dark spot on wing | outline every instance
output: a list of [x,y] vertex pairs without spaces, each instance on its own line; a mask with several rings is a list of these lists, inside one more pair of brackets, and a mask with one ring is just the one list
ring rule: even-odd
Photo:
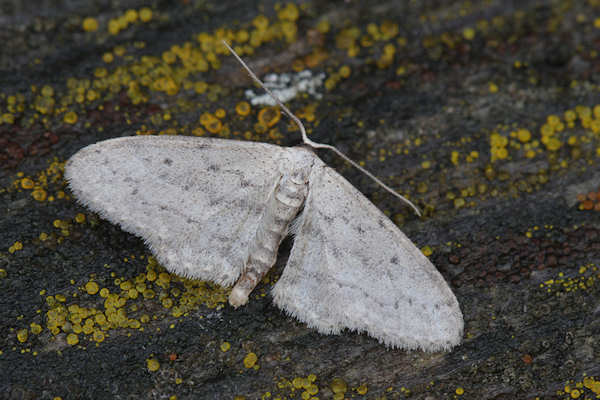
[[163,161],[164,164],[168,166],[172,165],[173,161],[169,158],[165,158]]
[[342,254],[337,246],[333,246],[332,244],[330,251],[331,249],[332,254],[334,258],[338,259],[342,257]]
[[319,213],[321,217],[326,223],[331,224],[334,222],[334,218],[320,211],[319,212]]
[[287,218],[282,218],[278,216],[274,216],[274,224],[279,227],[280,226],[286,226],[288,223],[289,222]]

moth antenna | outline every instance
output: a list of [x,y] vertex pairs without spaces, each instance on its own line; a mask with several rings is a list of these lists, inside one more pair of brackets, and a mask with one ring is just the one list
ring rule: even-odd
[[271,90],[264,85],[264,84],[254,73],[234,50],[229,45],[225,40],[222,40],[223,43],[232,54],[243,67],[254,81],[269,95],[292,121],[294,121],[301,131],[302,139],[305,144],[313,148],[319,148],[328,149],[334,152],[340,157],[362,172],[390,193],[404,202],[412,208],[420,218],[421,213],[418,207],[409,200],[392,189],[371,173],[362,167],[357,163],[344,154],[335,147],[330,145],[318,143],[311,140],[307,137],[306,131],[300,119],[293,114]]

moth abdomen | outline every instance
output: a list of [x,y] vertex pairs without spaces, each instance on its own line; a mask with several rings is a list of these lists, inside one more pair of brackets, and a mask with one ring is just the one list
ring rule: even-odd
[[256,232],[249,244],[248,256],[240,277],[233,288],[228,301],[235,307],[246,304],[249,295],[263,277],[275,263],[280,243],[287,234],[289,225],[296,216],[303,205],[308,192],[308,177],[311,166],[302,162],[291,165],[296,167],[292,171],[284,173],[273,191],[267,200],[263,214],[258,224]]

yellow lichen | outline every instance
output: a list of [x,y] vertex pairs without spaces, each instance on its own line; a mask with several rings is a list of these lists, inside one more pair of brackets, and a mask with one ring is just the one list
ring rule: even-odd
[[17,331],[17,338],[19,342],[23,343],[27,341],[28,337],[28,330],[26,329],[21,329]]
[[430,246],[427,245],[423,247],[422,246],[421,250],[424,255],[428,257],[432,255],[433,251]]
[[30,330],[33,334],[37,335],[41,333],[42,331],[42,326],[36,323],[31,322],[33,323],[30,324]]
[[244,357],[243,363],[246,369],[247,367],[248,369],[254,367],[258,359],[257,355],[255,353],[251,352]]
[[34,188],[34,181],[29,178],[23,178],[21,181],[21,187],[24,189],[29,190]]
[[10,246],[8,250],[11,254],[17,251],[19,251],[23,249],[23,245],[22,242],[18,241],[17,241],[12,245]]
[[152,18],[153,14],[151,9],[147,7],[146,7],[139,9],[139,19],[143,22],[149,22]]
[[151,358],[146,360],[147,368],[150,372],[155,372],[160,368],[160,364],[159,361],[154,358]]
[[95,295],[99,291],[99,287],[97,283],[92,281],[90,281],[86,283],[85,288],[86,292],[91,295]]
[[99,26],[98,22],[95,18],[91,17],[88,17],[84,19],[82,23],[82,27],[85,31],[89,32],[93,32],[97,30]]
[[462,33],[464,38],[467,40],[473,40],[475,36],[476,32],[472,27],[466,27],[468,28],[464,28]]
[[67,335],[67,343],[72,346],[73,346],[79,343],[79,339],[78,335],[74,333],[71,333]]
[[366,384],[362,384],[356,388],[356,392],[361,395],[365,395],[368,391],[368,388]]
[[33,198],[37,201],[42,202],[46,200],[47,198],[47,193],[44,189],[40,188],[35,188],[37,189],[33,190],[31,194]]

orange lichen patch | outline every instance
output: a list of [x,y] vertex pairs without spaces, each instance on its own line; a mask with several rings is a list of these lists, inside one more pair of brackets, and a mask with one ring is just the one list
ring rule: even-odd
[[278,107],[267,107],[260,110],[258,114],[258,122],[263,125],[269,128],[273,127],[274,125],[278,123],[281,117],[281,113]]
[[592,210],[596,211],[600,211],[600,187],[597,191],[593,191],[586,194],[577,194],[577,201],[579,202],[578,209],[588,211]]
[[226,110],[222,109],[224,108],[220,108],[215,111],[215,116],[220,119],[221,119],[225,118],[226,114]]
[[340,76],[341,77],[345,79],[351,76],[351,70],[349,66],[345,65],[342,65],[338,71],[338,72]]
[[250,112],[251,108],[249,103],[245,101],[240,101],[242,102],[237,103],[235,107],[236,113],[241,116],[243,117],[247,116]]
[[222,130],[223,126],[222,122],[216,117],[210,113],[203,113],[201,116],[199,121],[206,130],[214,134],[218,133]]
[[36,201],[42,202],[46,200],[47,198],[47,193],[44,189],[40,188],[37,188],[31,192],[32,196]]
[[[64,169],[64,164],[54,160],[50,164],[46,169],[38,173],[36,177],[24,177],[22,173],[17,173],[17,178],[13,183],[12,187],[15,189],[32,190],[31,195],[35,200],[40,202],[49,201],[54,201],[56,197],[60,199],[65,198],[65,194],[62,188],[63,183],[62,176]],[[59,186],[61,189],[56,192],[56,196],[49,194],[46,189],[51,185]]]
[[20,183],[22,188],[28,190],[33,189],[34,187],[34,181],[29,178],[23,178]]

